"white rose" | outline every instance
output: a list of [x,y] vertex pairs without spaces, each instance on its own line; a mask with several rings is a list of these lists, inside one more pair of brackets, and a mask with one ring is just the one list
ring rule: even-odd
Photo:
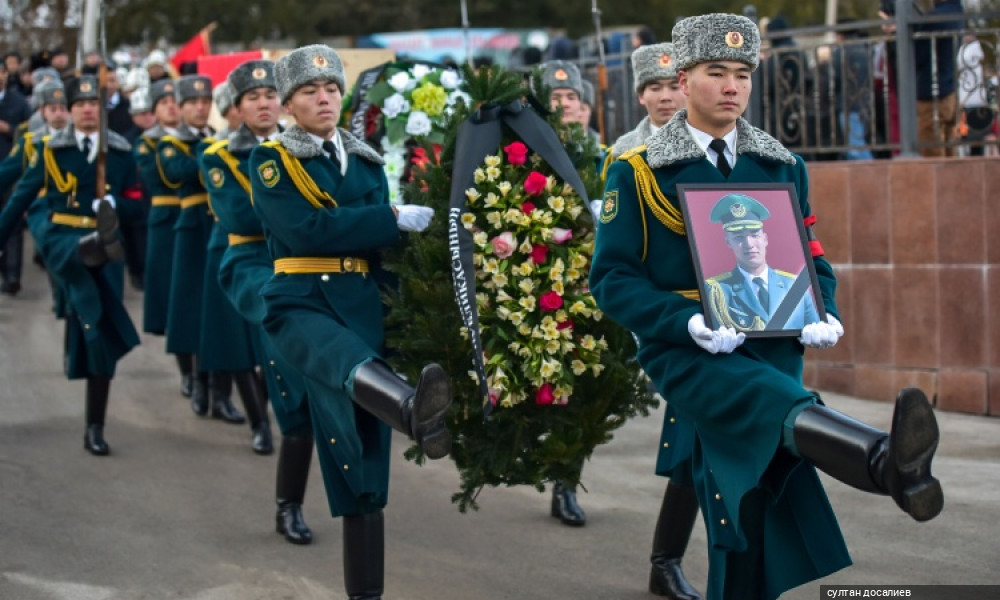
[[407,90],[411,81],[410,75],[406,71],[400,72],[392,76],[388,81],[389,85],[398,92],[403,92]]
[[456,88],[461,80],[455,71],[448,69],[441,72],[440,81],[443,88],[450,90]]
[[413,66],[411,70],[413,77],[416,81],[419,81],[425,76],[431,72],[431,69],[427,66],[422,64],[418,64]]
[[409,116],[405,129],[406,134],[413,136],[418,136],[425,135],[431,132],[432,128],[432,124],[430,119],[427,114],[421,111],[413,111]]
[[404,113],[410,111],[410,105],[409,103],[402,94],[397,93],[387,98],[382,109],[383,114],[390,119],[394,118],[401,113]]
[[450,105],[456,104],[459,100],[463,101],[467,105],[471,105],[471,98],[468,94],[463,91],[459,90],[455,90],[450,93],[447,99],[447,103]]

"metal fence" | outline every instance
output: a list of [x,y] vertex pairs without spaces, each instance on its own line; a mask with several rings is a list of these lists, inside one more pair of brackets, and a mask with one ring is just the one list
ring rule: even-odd
[[[942,22],[944,19],[906,15],[897,20],[897,33],[882,34],[883,21],[868,21],[831,27],[810,27],[765,35],[762,61],[754,76],[754,90],[746,116],[749,120],[783,142],[788,148],[810,160],[886,158],[901,155],[934,155],[997,154],[998,75],[1000,71],[1000,27],[986,26],[987,18],[998,19],[998,13],[969,13],[947,17],[962,26],[941,31],[910,31],[912,24]],[[608,87],[605,97],[605,142],[610,143],[634,127],[646,113],[636,98],[628,53],[606,56]],[[597,83],[597,57],[577,59],[584,77]]]

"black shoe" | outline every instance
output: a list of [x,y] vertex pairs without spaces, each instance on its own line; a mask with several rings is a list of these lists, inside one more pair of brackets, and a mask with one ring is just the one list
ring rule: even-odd
[[21,284],[17,281],[4,281],[0,286],[0,293],[12,296],[16,296],[21,289]]
[[183,397],[189,398],[192,396],[193,388],[194,377],[192,373],[181,374],[180,392]]
[[302,514],[301,504],[295,503],[286,503],[279,506],[276,516],[276,529],[277,533],[284,535],[285,539],[290,543],[298,545],[307,545],[311,543],[312,539],[311,531],[305,523]]
[[702,600],[702,596],[688,583],[681,567],[681,559],[654,559],[650,575],[649,586],[650,593],[676,600]]
[[193,411],[196,415],[204,417],[208,414],[209,408],[208,373],[199,373],[193,378],[193,383],[190,404]]
[[562,523],[566,525],[579,527],[585,525],[586,521],[586,516],[584,512],[577,502],[575,489],[565,486],[561,483],[556,482],[553,487],[553,491],[551,505],[551,516],[559,518]]
[[262,455],[268,455],[272,454],[274,450],[272,436],[269,421],[264,421],[252,429],[252,434],[251,447],[254,453]]
[[245,416],[234,407],[230,397],[217,397],[213,399],[212,404],[211,417],[225,422],[231,424],[242,424],[246,422]]
[[92,454],[96,456],[104,456],[110,454],[110,449],[103,437],[103,426],[99,425],[88,425],[85,433],[84,442],[84,448]]

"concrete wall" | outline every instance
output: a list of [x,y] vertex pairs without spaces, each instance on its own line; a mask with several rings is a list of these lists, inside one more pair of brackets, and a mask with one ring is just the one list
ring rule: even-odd
[[935,399],[938,409],[1000,416],[1000,161],[995,158],[962,158],[810,163],[810,202],[818,220],[815,230],[839,278],[837,300],[847,333],[834,349],[808,352],[804,379],[808,386],[888,402],[902,386],[918,386]]

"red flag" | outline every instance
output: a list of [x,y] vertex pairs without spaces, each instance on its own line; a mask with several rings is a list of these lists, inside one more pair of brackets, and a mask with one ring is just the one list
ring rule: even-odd
[[211,54],[210,39],[211,31],[217,27],[217,24],[213,22],[200,31],[181,47],[169,58],[169,62],[178,73],[183,63],[197,61],[199,57]]
[[198,68],[197,69],[198,74],[205,75],[211,78],[213,87],[224,81],[232,70],[241,64],[247,61],[261,59],[262,55],[261,50],[248,51],[233,53],[202,56],[197,59]]

